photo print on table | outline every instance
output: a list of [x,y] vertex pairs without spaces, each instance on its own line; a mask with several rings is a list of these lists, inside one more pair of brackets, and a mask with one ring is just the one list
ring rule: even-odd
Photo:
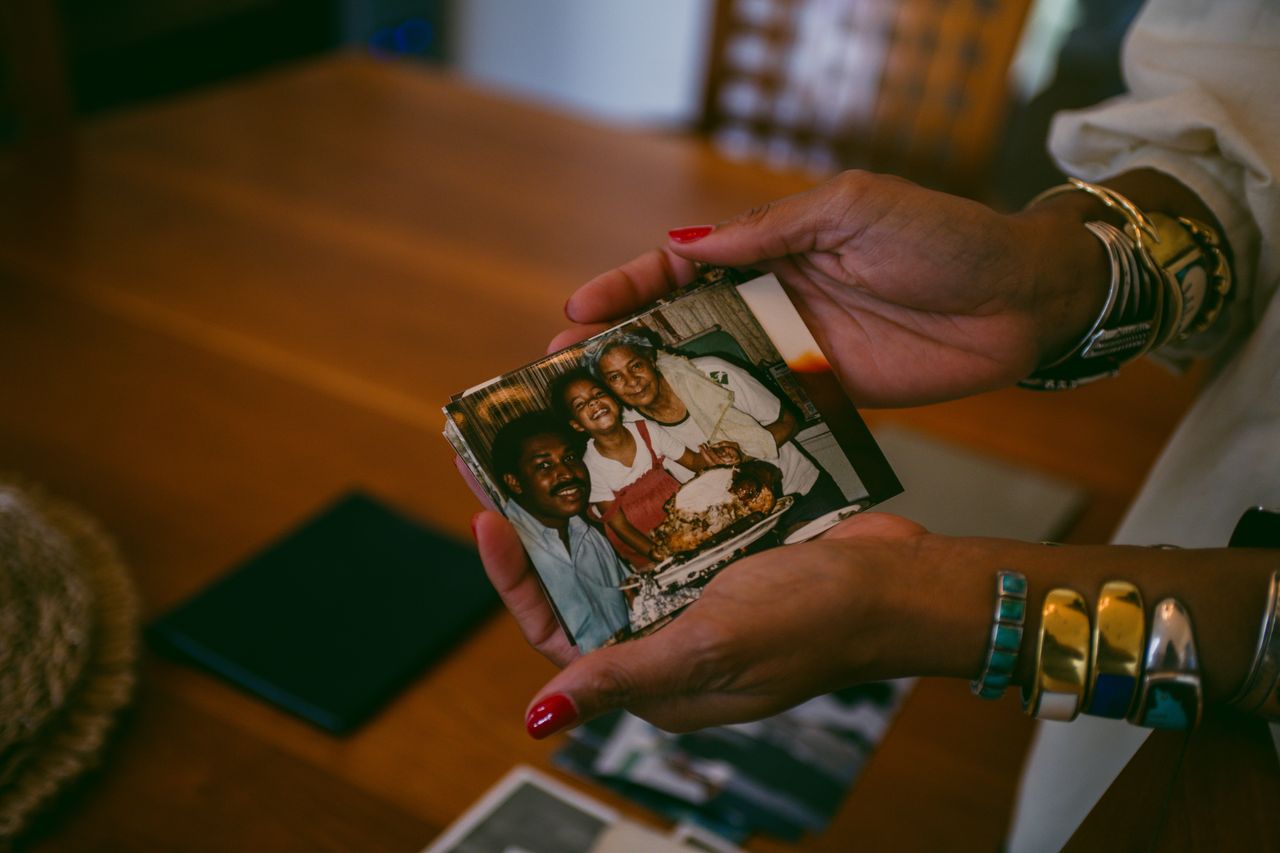
[[423,853],[508,853],[512,851],[571,853],[592,853],[601,835],[621,820],[616,811],[578,791],[530,767],[518,765],[448,827]]
[[654,631],[699,596],[701,589],[725,566],[748,553],[812,538],[845,518],[902,491],[899,482],[776,277],[716,269],[627,320],[591,338],[454,396],[446,408],[445,436],[494,503],[514,525],[566,634],[583,652]]

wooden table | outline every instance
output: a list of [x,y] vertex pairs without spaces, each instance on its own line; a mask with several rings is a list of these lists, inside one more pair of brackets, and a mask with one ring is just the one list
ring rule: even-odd
[[[17,471],[91,511],[113,532],[137,576],[147,618],[170,608],[347,487],[357,484],[463,538],[474,506],[442,441],[440,405],[450,393],[532,358],[564,323],[560,305],[574,285],[658,242],[669,227],[718,219],[806,185],[806,180],[727,162],[696,140],[607,129],[503,100],[419,68],[339,57],[88,124],[69,146],[0,155],[0,470]],[[62,850],[417,850],[518,761],[546,768],[558,742],[533,742],[522,732],[522,708],[553,670],[525,646],[510,618],[499,614],[352,738],[334,739],[193,669],[144,655],[139,697],[104,766],[39,826],[40,846]],[[805,840],[802,849],[994,849],[1002,837],[1030,728],[1011,700],[991,706],[972,699],[965,684],[923,681],[828,832]],[[1103,541],[1192,393],[1192,383],[1140,365],[1119,380],[1060,396],[1011,391],[917,411],[872,413],[871,422],[896,421],[1084,484],[1093,500],[1072,538]],[[752,850],[789,849],[760,839]],[[595,795],[654,821],[601,791]]]

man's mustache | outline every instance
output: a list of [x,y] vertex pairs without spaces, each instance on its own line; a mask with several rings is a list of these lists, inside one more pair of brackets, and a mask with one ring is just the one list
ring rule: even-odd
[[587,483],[581,479],[575,478],[558,484],[552,487],[551,492],[551,496],[557,496],[566,491],[576,488],[588,489]]

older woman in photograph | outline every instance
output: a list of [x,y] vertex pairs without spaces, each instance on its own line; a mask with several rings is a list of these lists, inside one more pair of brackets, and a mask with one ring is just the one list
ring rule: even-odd
[[[690,448],[707,448],[708,454],[723,453],[725,463],[736,461],[734,452],[773,463],[782,471],[781,493],[798,496],[780,525],[783,530],[823,515],[849,503],[832,477],[813,462],[794,440],[800,424],[788,407],[746,369],[721,357],[708,355],[690,358],[658,349],[646,335],[622,330],[592,344],[583,357],[592,371],[622,402]],[[668,462],[678,479],[687,479],[690,473]]]

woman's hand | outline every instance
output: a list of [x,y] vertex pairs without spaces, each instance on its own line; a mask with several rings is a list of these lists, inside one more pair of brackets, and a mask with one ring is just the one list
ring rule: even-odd
[[577,648],[569,642],[547,600],[534,569],[514,528],[496,511],[486,510],[473,517],[472,527],[488,577],[531,646],[558,667],[564,667],[581,656]]
[[899,517],[876,514],[854,517],[815,541],[749,556],[727,567],[679,617],[655,634],[580,656],[568,643],[541,593],[513,528],[498,515],[487,511],[476,518],[477,539],[486,570],[531,645],[564,670],[543,688],[528,714],[529,731],[538,737],[621,706],[671,731],[764,717],[818,694],[857,682],[906,674],[903,649],[911,644],[909,620],[899,618],[910,597],[912,567],[918,544],[929,537],[922,527]]
[[[496,512],[482,512],[475,519],[477,542],[490,578],[532,645],[564,670],[543,688],[525,719],[530,732],[538,737],[622,706],[670,730],[683,730],[762,717],[831,689],[863,681],[910,675],[974,678],[980,668],[990,632],[992,579],[998,567],[1015,566],[1028,577],[1027,602],[1041,602],[1049,590],[1063,585],[1081,593],[1091,614],[1103,582],[1119,578],[1136,583],[1147,602],[1176,597],[1193,615],[1206,703],[1224,702],[1240,690],[1256,648],[1259,603],[1264,601],[1275,564],[1274,550],[1241,548],[1171,550],[1116,546],[1045,546],[1011,540],[949,537],[931,534],[907,519],[876,513],[855,516],[814,541],[766,550],[728,565],[681,615],[655,634],[580,656],[560,630],[513,528]],[[1032,671],[1039,616],[1031,607],[1014,683],[1025,683]]]
[[[1088,216],[1087,201],[1067,197],[1015,216],[1001,215],[979,203],[923,188],[901,179],[864,172],[846,172],[810,191],[747,212],[699,237],[700,228],[675,231],[666,247],[648,253],[583,285],[566,303],[566,314],[577,323],[598,324],[623,317],[694,277],[693,261],[774,272],[791,295],[855,403],[869,405],[916,405],[1008,386],[1074,345],[1101,307],[1109,274],[1101,244],[1081,225]],[[555,350],[600,329],[597,325],[565,332],[552,344]]]
[[740,448],[735,441],[723,441],[712,444],[703,444],[699,451],[709,467],[724,465],[736,464],[744,458]]

